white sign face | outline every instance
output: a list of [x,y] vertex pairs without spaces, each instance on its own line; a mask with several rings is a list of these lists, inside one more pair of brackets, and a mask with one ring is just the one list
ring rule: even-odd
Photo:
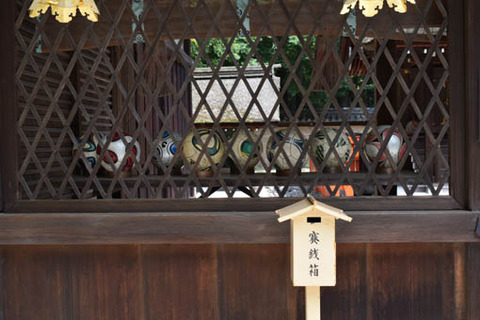
[[335,228],[335,218],[330,216],[313,216],[306,214],[295,218],[291,221],[292,251],[292,278],[294,286],[334,286],[336,282]]

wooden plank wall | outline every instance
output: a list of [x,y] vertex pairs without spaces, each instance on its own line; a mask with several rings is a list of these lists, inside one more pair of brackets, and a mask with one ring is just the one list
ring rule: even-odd
[[[149,246],[129,245],[125,246],[5,246],[0,248],[1,284],[0,319],[112,319],[116,320],[129,319],[304,319],[304,289],[292,287],[289,275],[289,247],[285,245],[176,245]],[[477,303],[480,285],[477,271],[480,267],[480,246],[467,246],[464,257],[468,269],[466,287],[458,287],[454,260],[455,244],[338,244],[338,282],[336,287],[322,289],[322,319],[376,319],[380,320],[411,319],[433,320],[449,319],[479,319],[480,311]],[[466,302],[457,300],[458,291],[466,292],[468,317],[456,317],[456,308]]]
[[466,274],[467,282],[466,286],[467,290],[466,292],[467,306],[467,319],[480,319],[480,305],[479,301],[480,293],[480,244],[469,244],[467,247],[467,255]]
[[[107,94],[106,100],[102,100],[102,96],[107,89],[111,80],[112,74],[105,57],[110,57],[111,53],[110,49],[107,49],[97,67],[96,63],[99,53],[99,49],[92,49],[90,50],[80,50],[82,64],[77,62],[77,78],[76,82],[78,92],[86,91],[80,103],[83,105],[85,112],[79,111],[79,129],[76,135],[80,136],[84,134],[92,119],[99,113],[96,119],[94,127],[98,132],[109,133],[112,126],[112,122],[108,110],[112,109],[112,94]],[[91,81],[87,84],[92,68],[96,68]]]
[[[35,89],[36,79],[38,70],[42,70],[48,62],[48,56],[43,54],[32,54],[35,63],[35,68],[28,63],[22,77],[22,83],[28,95],[36,95],[33,104],[35,111],[32,111],[32,107],[27,107],[23,94],[18,94],[18,110],[24,137],[20,144],[19,153],[20,165],[23,165],[22,160],[28,158],[29,164],[23,175],[26,182],[23,187],[22,198],[50,199],[54,196],[52,188],[48,188],[42,182],[42,169],[48,168],[48,177],[54,189],[59,187],[59,182],[54,178],[62,177],[66,172],[57,159],[61,157],[63,162],[68,165],[71,161],[73,143],[67,134],[61,143],[57,143],[62,134],[64,126],[61,116],[67,118],[73,101],[71,93],[65,90],[60,96],[56,110],[52,112],[50,96],[55,95],[62,78],[57,66],[53,62],[48,68],[45,83],[48,85],[40,89],[37,94],[33,93]],[[61,53],[57,56],[65,69],[71,56]],[[35,155],[38,159],[38,163],[28,155],[29,151],[38,139],[35,149]],[[48,166],[52,154],[58,157]],[[72,192],[65,192],[64,196],[68,199]],[[38,137],[39,131],[44,133]],[[45,135],[48,134],[52,141]],[[63,112],[60,116],[57,112]],[[46,125],[41,123],[46,121]]]
[[[16,55],[17,71],[21,67],[22,71],[19,76],[16,89],[17,95],[18,119],[18,125],[23,130],[18,133],[18,158],[20,168],[27,164],[20,178],[25,178],[20,181],[21,186],[19,198],[28,199],[50,199],[54,197],[61,180],[66,171],[64,165],[68,166],[71,161],[73,143],[67,134],[63,132],[73,101],[73,95],[68,89],[62,86],[63,73],[68,67],[71,56],[71,53],[58,52],[54,60],[47,54],[36,52],[45,46],[44,42],[37,47],[33,47],[27,59],[24,48],[19,48],[19,39],[25,42],[25,46],[29,46],[37,31],[35,25],[31,20],[25,19],[20,25],[18,34]],[[74,192],[68,187],[63,196],[69,199]],[[17,2],[17,10],[21,10],[21,3]],[[32,148],[35,149],[34,155],[28,153]],[[45,81],[37,82],[39,77]],[[45,178],[44,171],[49,171]],[[61,93],[57,92],[62,87]]]

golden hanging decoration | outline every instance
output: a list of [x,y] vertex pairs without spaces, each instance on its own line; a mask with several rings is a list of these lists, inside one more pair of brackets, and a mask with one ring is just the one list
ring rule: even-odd
[[[359,9],[362,10],[363,15],[367,17],[373,17],[382,9],[384,4],[384,0],[346,0],[341,11],[341,14],[346,14],[356,6],[357,2],[359,3]],[[403,13],[407,12],[407,2],[412,3],[410,4],[415,4],[415,0],[385,0],[390,8],[394,9],[396,12]]]
[[72,18],[76,16],[77,8],[82,15],[86,17],[89,21],[97,22],[98,20],[99,11],[94,1],[95,0],[34,0],[29,9],[30,11],[29,17],[33,18],[37,17],[41,14],[45,14],[50,6],[53,15],[55,16],[56,20],[62,23],[66,23],[71,22]]

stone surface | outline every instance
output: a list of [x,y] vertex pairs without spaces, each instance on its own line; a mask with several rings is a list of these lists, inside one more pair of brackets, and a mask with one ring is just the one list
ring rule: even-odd
[[[235,123],[239,121],[237,114],[235,112],[235,108],[241,118],[246,116],[246,122],[264,122],[260,109],[264,111],[266,117],[270,116],[274,107],[278,102],[278,96],[275,91],[274,86],[280,91],[280,78],[270,74],[271,81],[269,80],[262,82],[264,76],[264,72],[262,68],[253,66],[246,69],[244,80],[240,80],[235,89],[230,104],[225,107],[227,96],[231,91],[238,76],[237,67],[225,67],[221,68],[219,75],[226,90],[223,90],[218,81],[212,79],[212,72],[210,68],[198,68],[195,72],[195,76],[199,89],[192,87],[192,102],[194,113],[199,107],[201,110],[195,121],[197,123],[209,123],[213,122],[221,115],[221,122]],[[215,81],[206,94],[206,103],[212,111],[212,115],[207,111],[205,103],[199,104],[206,91],[211,81]],[[246,81],[248,81],[251,91],[255,93],[261,85],[261,89],[253,105],[249,109],[252,99],[252,95],[247,86]],[[271,121],[279,121],[281,116],[277,107]],[[225,108],[224,112],[221,114],[222,108]]]

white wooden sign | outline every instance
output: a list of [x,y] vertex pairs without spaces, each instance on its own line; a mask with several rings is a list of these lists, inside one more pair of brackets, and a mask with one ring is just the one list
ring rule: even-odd
[[291,227],[291,249],[292,281],[294,286],[306,286],[306,317],[308,320],[313,319],[320,319],[320,286],[335,286],[336,282],[336,254],[335,231],[335,220],[340,219],[350,222],[352,218],[344,214],[342,210],[324,204],[309,196],[308,198],[276,211],[279,222],[290,221]]
[[292,265],[292,280],[294,286],[335,286],[336,282],[335,261],[336,261],[335,238],[335,218],[331,216],[319,213],[314,210],[310,212],[296,217],[291,220],[291,243]]

